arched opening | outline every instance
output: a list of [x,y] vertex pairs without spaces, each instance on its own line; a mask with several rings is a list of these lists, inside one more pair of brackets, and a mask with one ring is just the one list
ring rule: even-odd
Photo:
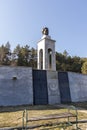
[[48,51],[48,66],[50,70],[52,67],[52,49],[49,48]]
[[42,48],[39,52],[39,54],[40,60],[39,58],[40,62],[40,69],[43,69],[43,51]]

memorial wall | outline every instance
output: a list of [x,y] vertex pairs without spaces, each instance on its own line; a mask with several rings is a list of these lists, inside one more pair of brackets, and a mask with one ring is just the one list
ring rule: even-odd
[[32,75],[32,68],[22,67],[0,67],[0,106],[7,106],[16,105],[29,104],[33,104],[33,90]]
[[24,105],[28,104],[29,105],[34,105],[55,104],[72,102],[78,102],[87,101],[87,75],[80,74],[71,72],[64,72],[40,70],[32,70],[32,68],[28,67],[7,67],[4,66],[0,67],[0,106],[9,106]]
[[87,101],[87,75],[80,74],[72,72],[68,72],[69,84],[70,89],[71,97],[72,102],[78,102],[83,101]]

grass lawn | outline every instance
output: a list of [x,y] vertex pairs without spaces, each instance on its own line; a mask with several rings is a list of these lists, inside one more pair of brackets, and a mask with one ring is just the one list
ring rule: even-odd
[[[23,106],[9,107],[0,107],[0,128],[5,127],[21,127],[22,125],[22,115],[24,110],[27,109],[28,113],[29,118],[30,117],[34,117],[42,115],[53,114],[59,113],[67,111],[67,109],[66,108],[62,108],[56,105],[45,105],[31,106],[25,105],[27,106]],[[87,113],[84,112],[86,111],[80,112],[80,110],[78,110],[78,116],[79,120],[83,119],[87,119]],[[81,110],[85,110],[86,109],[87,111],[87,102],[83,103],[74,103],[75,106],[79,108],[79,107],[83,109]],[[32,122],[27,125],[33,125],[31,124],[35,125],[40,124],[44,124],[45,121],[41,121],[37,122]],[[79,126],[83,129],[81,130],[86,130],[87,126],[86,122],[85,124],[79,124]],[[52,129],[53,130],[58,130],[58,128],[54,128],[54,127],[53,125],[50,129],[48,126],[48,130]],[[49,121],[46,121],[46,123],[48,122],[49,123],[58,121],[52,120],[53,121],[48,120]],[[40,129],[44,129],[45,130],[44,127],[41,127]],[[40,130],[38,129],[40,128],[36,128],[36,129],[33,130]]]

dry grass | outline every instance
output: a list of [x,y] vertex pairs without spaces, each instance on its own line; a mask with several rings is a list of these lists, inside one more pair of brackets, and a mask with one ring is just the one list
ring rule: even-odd
[[[41,106],[25,106],[9,107],[0,107],[0,128],[5,127],[21,127],[22,125],[22,116],[24,109],[27,109],[28,113],[29,118],[30,117],[34,117],[42,115],[53,114],[60,113],[68,110],[66,108],[62,108],[56,105],[56,106],[47,105],[43,105]],[[78,115],[79,119],[87,119],[87,114],[84,112],[79,112],[79,109],[78,112],[79,114]],[[40,124],[44,124],[45,122],[46,121],[41,121],[40,123],[40,121],[35,123],[33,122],[32,122],[27,125],[31,125],[33,124],[35,125]],[[79,124],[79,126],[83,129],[81,130],[86,130],[87,126],[87,124]],[[52,126],[49,128],[48,126],[47,129],[50,130],[58,130],[58,128],[55,128],[58,126]],[[46,123],[50,123],[50,124],[56,121],[54,120],[50,121],[47,122],[47,120]],[[81,103],[77,104],[73,104],[76,106],[81,107]],[[83,110],[86,109],[86,108],[84,104],[84,108],[82,104],[82,108]],[[44,126],[43,128],[42,126],[40,129],[44,129],[45,130]],[[36,128],[36,129],[33,130],[40,130],[38,129],[40,128]],[[86,105],[87,107],[87,103],[85,103]],[[69,129],[71,130],[71,128]]]

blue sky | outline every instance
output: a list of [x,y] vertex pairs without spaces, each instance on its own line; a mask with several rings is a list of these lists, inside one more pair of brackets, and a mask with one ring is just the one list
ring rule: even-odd
[[63,53],[64,49],[65,50],[70,54],[68,55],[74,56],[87,57],[87,0],[0,0],[0,45],[4,44],[8,41],[10,42],[11,46],[12,49],[16,47],[17,43],[23,46],[27,44],[31,46],[29,47],[33,47],[36,48],[38,42],[42,36],[41,30],[45,26],[49,28],[49,35],[50,35],[52,39],[56,40],[56,51],[59,52]]

